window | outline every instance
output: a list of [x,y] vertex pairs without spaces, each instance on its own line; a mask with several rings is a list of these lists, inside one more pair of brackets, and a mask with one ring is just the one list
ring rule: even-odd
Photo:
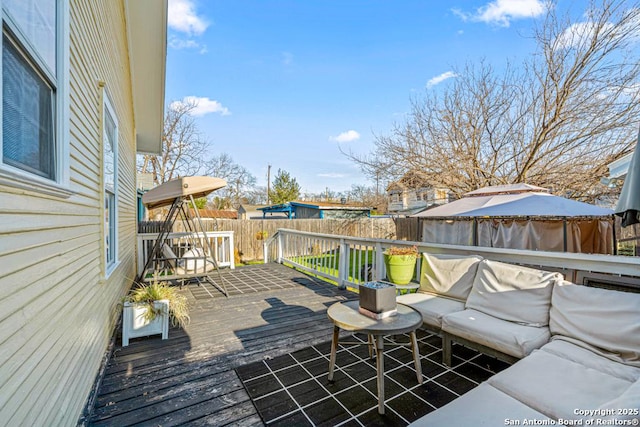
[[107,272],[112,270],[117,260],[117,179],[118,175],[117,164],[117,153],[118,131],[116,117],[110,103],[105,95],[103,110],[103,180],[104,202],[105,263]]
[[70,195],[69,191],[64,188],[68,183],[68,170],[67,126],[64,120],[68,108],[65,98],[68,72],[66,48],[68,35],[65,30],[67,9],[65,1],[39,0],[0,0],[2,11],[2,128],[0,144],[0,183],[38,189],[60,195]]

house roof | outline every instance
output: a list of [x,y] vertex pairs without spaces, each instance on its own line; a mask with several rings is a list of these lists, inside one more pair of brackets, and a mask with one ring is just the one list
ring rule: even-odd
[[265,206],[257,208],[259,210],[280,212],[285,211],[289,211],[293,208],[298,207],[305,207],[314,209],[329,210],[352,210],[369,211],[373,209],[372,207],[368,207],[349,205],[340,203],[326,202],[300,201],[291,201],[285,203]]
[[404,174],[401,178],[395,181],[390,183],[387,187],[387,192],[393,191],[412,190],[422,188],[429,188],[433,187],[430,181],[426,178],[424,174],[417,169],[412,169]]
[[213,218],[234,219],[238,219],[238,212],[234,210],[228,210],[206,209],[199,209],[199,215],[203,218]]
[[239,207],[238,211],[241,212],[257,212],[258,209],[269,206],[270,205],[263,204],[255,205],[245,204],[241,204]]
[[358,206],[332,202],[326,202],[304,201],[293,201],[289,202],[292,206],[298,206],[318,209],[327,210],[371,210],[374,208],[370,207]]
[[265,213],[284,213],[289,217],[295,214],[297,207],[315,209],[324,211],[328,210],[332,210],[336,211],[340,210],[345,211],[364,211],[369,212],[374,208],[368,207],[356,206],[352,206],[340,203],[324,202],[291,201],[285,203],[261,207],[257,209]]
[[613,162],[608,165],[609,171],[609,178],[611,179],[624,178],[626,175],[634,152],[632,152]]
[[514,194],[526,192],[536,192],[549,193],[548,189],[524,183],[518,183],[514,184],[509,184],[503,185],[489,186],[472,191],[464,194],[465,197],[468,196],[493,195],[500,194]]
[[167,0],[125,0],[125,7],[127,33],[129,46],[130,64],[137,152],[141,153],[160,154],[162,150],[162,138],[164,114],[165,82],[167,42]]

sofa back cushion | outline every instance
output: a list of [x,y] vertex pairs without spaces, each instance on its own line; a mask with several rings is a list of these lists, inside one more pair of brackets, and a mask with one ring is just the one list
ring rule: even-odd
[[479,264],[471,292],[467,300],[466,307],[479,311],[501,319],[531,326],[547,326],[549,321],[549,313],[552,291],[554,284],[563,278],[561,274],[489,260],[484,260]]
[[640,294],[582,286],[565,281],[561,281],[554,289],[550,314],[550,330],[552,334],[572,338],[611,353],[623,362],[640,366]]
[[167,243],[164,243],[162,247],[162,251],[165,258],[170,266],[175,269],[178,266],[182,266],[180,262],[180,260],[171,248]]
[[423,253],[420,284],[421,290],[445,296],[463,301],[466,300],[472,287],[478,265],[483,258],[475,255],[467,256]]

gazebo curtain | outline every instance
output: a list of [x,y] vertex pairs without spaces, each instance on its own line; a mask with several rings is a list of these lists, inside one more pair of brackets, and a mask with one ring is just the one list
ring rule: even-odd
[[474,245],[474,235],[478,246],[561,252],[565,250],[565,220],[566,222],[566,252],[613,254],[613,224],[612,219],[599,218],[593,219],[589,218],[543,219],[476,218],[474,223],[474,218],[450,219],[428,219],[423,219],[422,238],[423,242],[463,245]]

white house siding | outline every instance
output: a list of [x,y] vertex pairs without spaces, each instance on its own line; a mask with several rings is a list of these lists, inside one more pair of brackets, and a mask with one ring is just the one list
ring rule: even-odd
[[[70,5],[70,184],[73,194],[67,199],[0,185],[0,420],[7,425],[73,425],[78,421],[95,378],[118,316],[117,304],[134,277],[136,200],[135,179],[135,145],[132,101],[124,5],[119,0],[71,0]],[[102,103],[100,81],[104,82],[117,116],[119,133],[118,230],[120,265],[105,279],[103,265],[103,226],[101,166],[101,117]]]

